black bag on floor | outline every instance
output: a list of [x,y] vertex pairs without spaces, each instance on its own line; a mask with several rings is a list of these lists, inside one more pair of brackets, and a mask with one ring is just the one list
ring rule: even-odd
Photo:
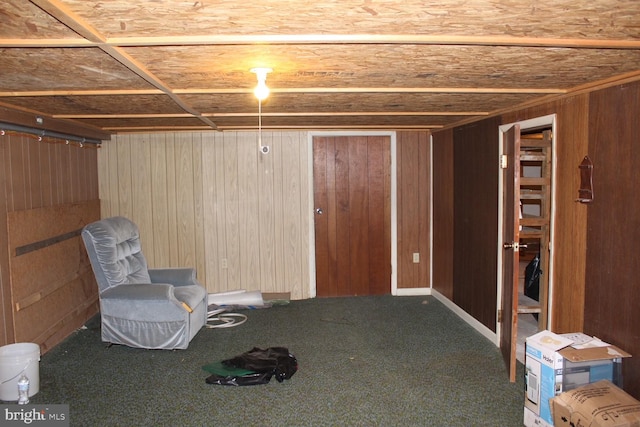
[[539,301],[539,279],[542,272],[540,268],[540,255],[538,252],[525,268],[525,273],[524,294],[529,297],[535,299],[533,300]]
[[254,347],[253,349],[240,355],[222,361],[222,364],[228,368],[245,370],[252,372],[239,375],[232,375],[224,376],[217,374],[212,375],[206,379],[207,383],[212,384],[241,386],[242,385],[252,385],[265,384],[269,382],[273,375],[278,382],[282,382],[286,379],[290,379],[298,369],[297,360],[285,347],[272,347],[265,349]]

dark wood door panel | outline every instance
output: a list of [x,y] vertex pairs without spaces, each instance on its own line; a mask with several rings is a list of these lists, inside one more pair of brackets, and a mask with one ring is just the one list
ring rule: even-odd
[[316,212],[315,216],[316,250],[316,296],[366,295],[390,293],[390,142],[388,137],[366,136],[343,136],[339,137],[315,137],[313,145],[314,167],[314,200]]

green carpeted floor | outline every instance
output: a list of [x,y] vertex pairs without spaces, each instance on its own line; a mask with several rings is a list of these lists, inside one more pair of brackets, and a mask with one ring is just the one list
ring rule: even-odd
[[[32,403],[65,403],[70,405],[71,426],[208,426],[221,425],[268,426],[522,426],[523,390],[521,370],[517,384],[510,383],[499,351],[494,345],[432,297],[402,297],[378,296],[303,300],[267,309],[244,311],[249,321],[235,328],[201,330],[186,350],[172,351],[135,349],[122,346],[107,346],[100,341],[99,318],[94,319],[42,358],[40,364],[40,392],[31,399]],[[299,370],[289,381],[248,387],[234,387],[205,384],[208,373],[201,369],[203,365],[238,355],[255,347],[285,346],[298,358]]]

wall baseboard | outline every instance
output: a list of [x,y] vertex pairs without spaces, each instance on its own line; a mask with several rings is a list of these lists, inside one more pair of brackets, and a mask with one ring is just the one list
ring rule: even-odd
[[498,347],[500,346],[499,339],[496,333],[492,331],[483,324],[474,318],[450,300],[436,290],[431,290],[430,294],[434,296],[434,297],[471,326],[488,339]]

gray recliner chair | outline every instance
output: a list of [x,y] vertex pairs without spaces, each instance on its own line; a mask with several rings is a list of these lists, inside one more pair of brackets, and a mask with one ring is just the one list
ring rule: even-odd
[[99,288],[102,341],[134,347],[152,349],[186,349],[189,343],[206,322],[207,314],[207,291],[197,282],[194,268],[148,269],[146,260],[142,252],[138,226],[125,217],[111,217],[86,225],[81,233]]

